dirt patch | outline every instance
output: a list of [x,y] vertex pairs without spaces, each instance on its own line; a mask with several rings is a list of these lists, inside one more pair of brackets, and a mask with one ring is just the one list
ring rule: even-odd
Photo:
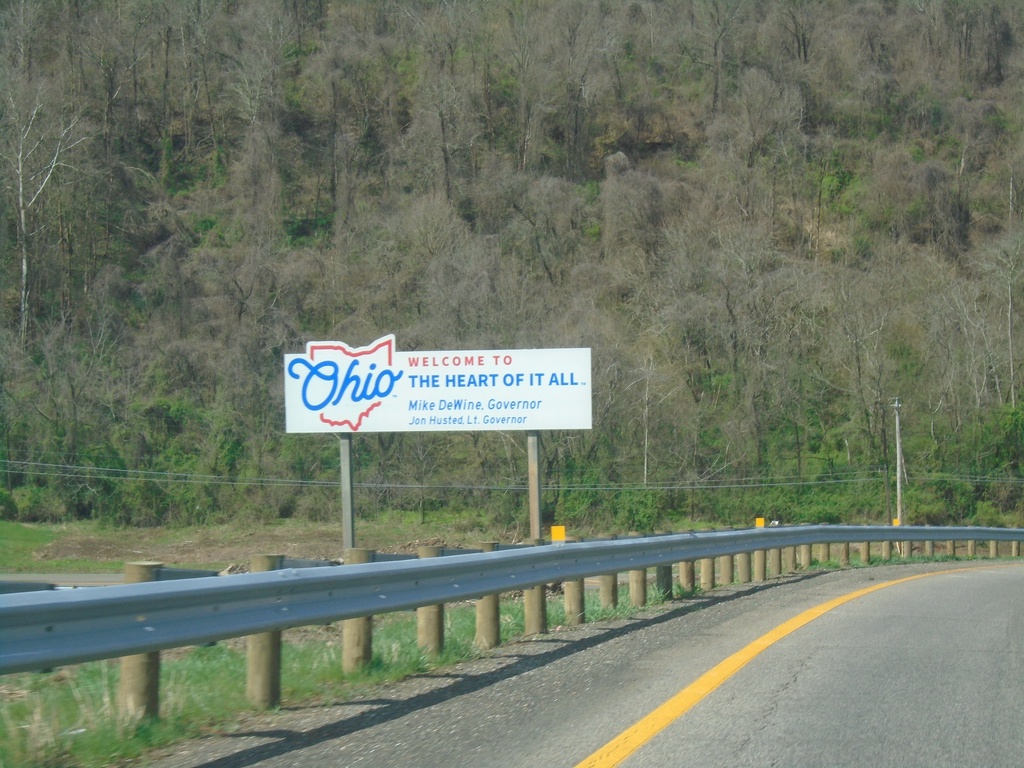
[[116,561],[128,559],[133,559],[131,551],[127,549],[124,543],[113,541],[105,537],[86,535],[70,535],[56,540],[34,554],[35,559],[44,561],[48,560],[67,559],[77,560]]
[[[55,540],[33,555],[43,569],[51,561],[80,561],[95,564],[111,563],[111,570],[119,570],[123,562],[151,560],[179,567],[199,567],[219,570],[244,570],[253,556],[260,554],[280,554],[290,558],[339,561],[343,559],[344,551],[340,526],[320,526],[309,524],[296,524],[246,528],[227,526],[185,529],[98,530],[92,527],[62,529]],[[487,537],[477,535],[472,537],[439,535],[437,531],[394,529],[379,529],[367,527],[358,541],[358,545],[386,553],[415,554],[419,546],[425,545],[455,548],[471,546]]]
[[180,566],[209,566],[219,570],[233,564],[246,563],[256,554],[281,554],[289,557],[309,559],[333,559],[341,556],[343,548],[330,532],[311,530],[220,531],[216,529],[202,530],[197,529],[174,536],[173,532],[140,530],[128,533],[119,531],[101,535],[72,532],[59,538],[36,554],[39,560],[85,560],[116,563],[138,560],[152,560]]

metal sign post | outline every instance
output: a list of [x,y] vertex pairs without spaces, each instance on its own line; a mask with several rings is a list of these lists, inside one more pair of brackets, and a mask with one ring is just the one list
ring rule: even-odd
[[348,433],[341,433],[339,439],[340,475],[343,533],[343,547],[345,551],[355,547],[353,478],[352,465],[352,436]]
[[527,432],[528,450],[528,483],[530,534],[532,540],[541,539],[541,498],[539,456],[540,452],[539,445],[539,432]]

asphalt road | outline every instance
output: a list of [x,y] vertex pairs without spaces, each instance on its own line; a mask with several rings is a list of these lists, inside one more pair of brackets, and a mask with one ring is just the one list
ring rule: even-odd
[[675,765],[734,766],[977,766],[981,768],[1024,766],[1024,567],[952,573],[898,585],[861,597],[826,614],[766,650],[622,764],[630,767]]
[[564,631],[504,647],[494,656],[387,687],[366,701],[319,708],[297,708],[255,718],[235,733],[186,743],[151,763],[159,768],[374,766],[575,767],[728,657],[804,611],[860,589],[913,574],[936,571],[947,573],[882,589],[838,607],[773,644],[621,763],[625,766],[860,766],[1024,766],[1024,564],[991,568],[979,562],[963,572],[964,564],[904,565],[813,574],[766,586],[729,587],[665,612],[637,620]]

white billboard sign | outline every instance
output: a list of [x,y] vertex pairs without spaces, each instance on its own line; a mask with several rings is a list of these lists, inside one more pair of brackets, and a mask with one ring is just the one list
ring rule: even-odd
[[286,430],[290,433],[354,433],[379,432],[590,429],[592,424],[591,352],[588,348],[425,352],[396,352],[394,335],[386,336],[365,347],[353,348],[341,342],[308,342],[305,354],[285,355],[285,392]]

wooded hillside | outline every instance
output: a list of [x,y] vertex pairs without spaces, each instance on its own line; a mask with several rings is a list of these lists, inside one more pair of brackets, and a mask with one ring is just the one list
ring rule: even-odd
[[[575,0],[9,0],[0,4],[0,217],[0,514],[14,520],[101,518],[120,524],[187,523],[230,517],[337,516],[337,440],[284,433],[282,359],[314,338],[360,345],[393,332],[401,349],[593,348],[594,430],[544,435],[545,515],[569,526],[597,520],[628,529],[652,528],[672,514],[738,524],[759,513],[789,521],[884,521],[895,464],[894,399],[899,398],[910,522],[1022,523],[1024,230],[1019,190],[1024,172],[1024,7],[1010,0],[700,0],[623,2]],[[525,436],[514,432],[362,436],[356,440],[359,514],[387,508],[483,510],[510,527],[525,519]]]

